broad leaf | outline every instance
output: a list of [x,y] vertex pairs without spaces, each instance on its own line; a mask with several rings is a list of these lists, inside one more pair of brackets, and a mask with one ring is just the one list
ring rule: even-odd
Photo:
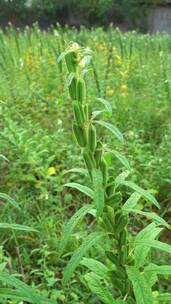
[[151,272],[161,275],[171,275],[171,266],[169,265],[157,265],[150,263],[152,264],[150,264],[144,269],[146,273]]
[[139,242],[148,240],[149,242],[157,237],[162,230],[162,228],[160,228],[156,227],[155,223],[152,223],[146,227],[138,233],[135,239],[135,249],[134,254],[136,266],[139,267],[143,266],[145,262],[147,256],[150,250],[150,247],[142,244],[141,245],[137,245],[138,243]]
[[68,76],[66,80],[66,85],[69,87],[75,75],[74,71],[73,73],[72,71]]
[[96,119],[98,116],[103,114],[105,112],[103,111],[93,111],[91,117],[92,120]]
[[169,224],[166,221],[156,214],[151,212],[146,212],[134,209],[130,209],[125,211],[131,212],[145,216],[147,219],[151,219],[155,221],[156,223],[168,228],[169,228]]
[[86,267],[94,273],[102,278],[106,278],[107,274],[108,274],[109,270],[104,264],[94,259],[90,258],[83,258],[80,264],[84,265]]
[[88,173],[86,169],[82,168],[73,168],[64,172],[67,173],[79,173],[86,176],[87,174],[88,176]]
[[134,183],[130,181],[123,181],[122,184],[132,189],[142,195],[145,199],[149,201],[159,208],[160,208],[160,205],[159,204],[153,195],[147,191],[143,189]]
[[71,52],[68,48],[67,50],[63,51],[59,56],[57,60],[58,63],[65,58],[66,55]]
[[107,148],[108,149],[104,149],[108,152],[109,152],[115,156],[122,164],[127,170],[131,170],[131,168],[129,162],[126,157],[117,151],[116,150],[112,150]]
[[134,294],[136,299],[136,303],[139,304],[153,304],[152,291],[145,278],[143,273],[140,272],[136,267],[132,266],[128,267],[127,268],[127,273],[130,280],[132,282]]
[[114,304],[126,304],[127,302],[123,300],[118,300],[114,301]]
[[72,52],[72,48],[68,48],[60,54],[57,60],[58,63],[65,58],[66,55]]
[[9,162],[9,161],[4,155],[0,154],[0,158],[1,158],[6,161]]
[[123,183],[130,173],[127,169],[126,171],[123,172],[116,177],[115,182],[117,188],[120,184],[124,184]]
[[123,142],[124,140],[122,133],[120,132],[118,128],[114,126],[109,123],[102,121],[95,121],[96,123],[104,127],[112,132],[119,141]]
[[81,208],[73,215],[65,226],[63,236],[60,244],[59,251],[60,255],[62,254],[71,236],[74,229],[80,220],[88,213],[92,210],[92,205],[86,205]]
[[137,204],[141,196],[139,193],[135,192],[130,195],[132,196],[130,196],[122,207],[122,209],[128,212],[132,212],[131,211]]
[[[17,291],[12,288],[11,289],[9,288],[0,288],[0,300],[2,299],[6,299],[10,300],[9,299],[17,301],[25,301],[30,303],[34,303],[27,297],[24,297],[21,293]],[[6,303],[5,301],[4,303]]]
[[64,288],[70,279],[73,273],[79,264],[82,258],[91,247],[98,243],[99,239],[103,237],[104,235],[104,234],[97,232],[93,232],[86,237],[80,247],[75,251],[65,269],[63,275],[62,283]]
[[9,196],[8,195],[4,193],[0,193],[0,199],[5,200],[6,201],[14,207],[20,210],[20,208],[17,202]]
[[93,172],[93,177],[94,195],[94,201],[97,211],[97,217],[101,216],[102,212],[103,212],[104,204],[104,194],[103,181],[103,177],[101,171],[97,169],[94,169]]
[[164,294],[158,294],[158,296],[154,298],[156,299],[154,300],[158,300],[160,304],[163,304],[161,303],[166,304],[170,304],[171,302],[171,294],[167,293],[162,293]]
[[85,194],[91,198],[93,199],[94,195],[94,191],[88,187],[77,183],[68,183],[64,185],[64,186],[76,189]]
[[106,100],[102,98],[97,98],[97,100],[105,106],[106,111],[110,114],[112,114],[112,107],[110,103]]
[[105,285],[101,283],[100,278],[99,276],[94,273],[90,272],[92,273],[89,273],[84,276],[87,282],[89,287],[94,294],[96,294],[96,295],[101,302],[105,304],[114,304],[116,303],[113,298],[112,294],[108,291],[106,287],[103,286]]
[[140,241],[136,241],[136,246],[142,246],[140,245],[146,246],[152,248],[158,249],[160,250],[171,254],[171,245],[155,240],[149,241],[151,240],[144,240]]
[[44,296],[39,295],[36,291],[27,285],[23,282],[17,279],[13,276],[5,272],[0,272],[0,281],[4,284],[6,284],[13,287],[25,298],[29,299],[30,302],[35,304],[39,303],[40,304],[55,304],[55,302],[43,297]]
[[16,224],[2,223],[0,223],[0,229],[8,229],[17,230],[29,232],[37,232],[39,231],[35,229],[28,226]]
[[158,280],[157,274],[154,272],[147,271],[146,273],[146,267],[144,270],[144,276],[149,286],[149,287],[153,287],[153,286]]

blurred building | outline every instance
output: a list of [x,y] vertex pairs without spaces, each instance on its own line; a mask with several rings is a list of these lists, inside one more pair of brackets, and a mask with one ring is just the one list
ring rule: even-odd
[[153,34],[158,32],[162,32],[171,33],[171,0],[166,0],[166,3],[163,5],[159,5],[155,7],[150,9],[150,11],[148,19],[148,24],[149,32]]

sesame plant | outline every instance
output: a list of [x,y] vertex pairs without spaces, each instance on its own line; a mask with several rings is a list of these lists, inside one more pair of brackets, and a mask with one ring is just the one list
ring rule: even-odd
[[[159,276],[163,274],[166,279],[171,273],[171,265],[157,265],[152,257],[153,250],[163,251],[166,255],[171,253],[171,246],[158,240],[164,229],[170,229],[168,223],[155,212],[151,212],[153,206],[156,210],[160,208],[158,202],[151,193],[129,180],[130,166],[128,160],[116,150],[109,150],[101,135],[100,128],[105,128],[115,136],[117,140],[124,142],[124,138],[118,128],[101,119],[106,112],[111,114],[112,110],[110,103],[101,98],[97,98],[105,110],[93,110],[87,101],[86,90],[86,77],[92,58],[90,49],[80,47],[77,43],[71,43],[67,49],[60,56],[58,61],[65,59],[67,70],[67,84],[72,103],[73,117],[72,128],[75,139],[80,148],[85,167],[71,169],[72,172],[85,174],[89,179],[89,183],[85,185],[74,182],[68,183],[64,186],[78,190],[87,196],[89,202],[83,206],[73,215],[65,226],[59,250],[62,257],[66,249],[76,226],[84,217],[93,216],[91,224],[91,232],[87,229],[87,235],[72,256],[63,272],[62,285],[66,288],[78,265],[82,271],[81,282],[91,289],[90,297],[95,295],[101,303],[109,304],[136,303],[141,304],[164,303],[171,303],[171,293],[158,290]],[[117,158],[126,169],[119,175],[115,177],[115,170],[106,160],[106,153]],[[147,225],[140,230],[134,228],[131,220],[135,217],[145,217]],[[92,247],[98,248],[98,260],[92,253]],[[126,200],[128,189],[131,194]]]

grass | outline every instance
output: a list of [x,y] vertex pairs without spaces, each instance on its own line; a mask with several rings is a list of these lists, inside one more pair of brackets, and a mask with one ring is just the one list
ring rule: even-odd
[[[18,271],[25,282],[38,286],[43,292],[62,303],[83,303],[89,300],[89,293],[82,287],[80,294],[73,286],[71,291],[65,292],[61,291],[60,279],[62,270],[65,265],[65,261],[58,258],[58,245],[62,229],[67,218],[86,202],[86,198],[75,191],[66,190],[63,185],[68,182],[72,182],[74,178],[74,173],[70,174],[65,171],[80,164],[81,160],[77,147],[73,147],[71,127],[71,105],[65,83],[66,66],[57,64],[57,58],[69,41],[76,41],[82,45],[90,47],[93,51],[94,64],[86,80],[89,88],[87,97],[90,103],[99,110],[97,96],[105,98],[112,104],[113,114],[108,120],[118,126],[125,138],[124,152],[130,161],[132,170],[131,175],[133,181],[148,189],[156,196],[162,207],[160,212],[166,219],[170,220],[170,207],[171,161],[170,157],[171,139],[170,131],[171,103],[170,87],[171,79],[170,59],[171,39],[169,35],[157,36],[142,35],[135,32],[122,34],[118,31],[110,30],[106,33],[101,28],[90,30],[83,28],[78,32],[74,29],[55,27],[46,32],[42,32],[36,27],[22,31],[10,28],[4,33],[0,31],[0,67],[1,71],[0,88],[0,110],[1,116],[0,153],[8,159],[0,159],[0,183],[1,191],[9,195],[19,203],[21,211],[16,210],[2,200],[1,222],[16,223],[30,226],[38,230],[38,234],[4,230],[0,237],[3,248],[1,256],[1,264],[5,263],[12,273]],[[79,240],[84,238],[84,224],[81,224],[81,231],[76,234],[77,241],[70,244],[68,251],[72,252],[79,244]],[[112,150],[116,144],[118,150],[124,149],[106,131],[105,135]],[[117,159],[114,164],[118,174],[121,169]],[[80,175],[79,181],[83,183],[84,176]],[[166,257],[158,256],[159,261]],[[75,279],[78,280],[79,272]],[[91,303],[96,303],[94,298]]]

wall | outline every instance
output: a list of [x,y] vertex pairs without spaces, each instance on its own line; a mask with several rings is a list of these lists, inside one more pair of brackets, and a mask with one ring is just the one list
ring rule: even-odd
[[164,32],[171,33],[171,6],[167,5],[169,6],[159,6],[150,10],[148,21],[149,25],[148,27],[151,34],[153,34],[157,32]]

